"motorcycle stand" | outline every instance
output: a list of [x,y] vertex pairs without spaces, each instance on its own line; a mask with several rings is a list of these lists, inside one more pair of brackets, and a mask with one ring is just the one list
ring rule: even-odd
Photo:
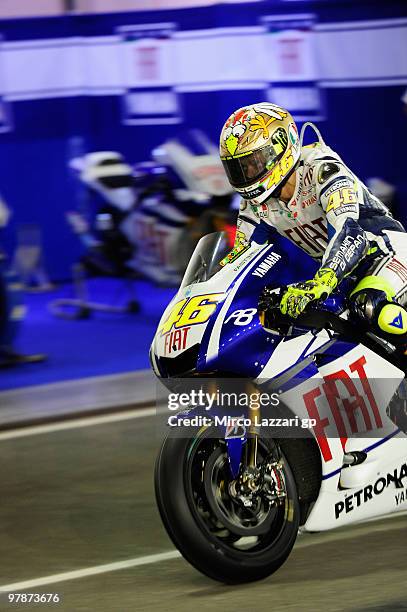
[[57,317],[74,320],[88,319],[94,311],[121,314],[127,313],[136,314],[140,311],[140,304],[136,299],[134,293],[134,286],[133,279],[123,279],[130,295],[130,298],[125,306],[118,306],[91,301],[89,294],[85,269],[83,265],[81,263],[73,265],[73,281],[75,294],[75,298],[63,298],[52,301],[49,305],[50,311]]
[[10,347],[0,347],[0,369],[8,368],[26,364],[39,363],[47,360],[47,354],[22,354],[15,351]]

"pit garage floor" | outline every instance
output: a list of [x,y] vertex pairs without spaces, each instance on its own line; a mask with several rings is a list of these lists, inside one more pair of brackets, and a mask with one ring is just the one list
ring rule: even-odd
[[[273,577],[255,584],[231,587],[218,584],[199,574],[177,554],[161,526],[153,496],[153,467],[160,440],[156,431],[153,407],[133,410],[129,406],[128,411],[0,432],[0,464],[2,468],[2,491],[0,509],[0,605],[1,611],[41,609],[71,612],[88,611],[102,612],[165,611],[189,612],[193,609],[231,611],[249,609],[310,612],[407,610],[407,516],[402,515],[324,534],[300,535],[291,557]],[[8,604],[7,591],[23,593],[59,593],[60,604]]]

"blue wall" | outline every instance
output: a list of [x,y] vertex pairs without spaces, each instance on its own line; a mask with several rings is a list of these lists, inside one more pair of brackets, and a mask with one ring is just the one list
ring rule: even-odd
[[[43,229],[45,255],[48,269],[53,278],[61,279],[69,277],[69,266],[79,254],[79,245],[63,218],[66,211],[76,207],[78,189],[67,169],[68,158],[87,150],[110,149],[119,150],[132,162],[148,159],[150,151],[181,127],[200,127],[216,142],[222,123],[232,109],[264,99],[264,91],[238,90],[182,93],[183,123],[179,126],[164,125],[132,126],[122,124],[121,95],[101,95],[43,99],[27,99],[11,102],[13,130],[0,134],[0,191],[15,213],[5,242],[10,251],[13,245],[12,232],[18,224],[39,223]],[[407,134],[407,115],[403,115],[400,98],[407,85],[399,84],[390,86],[338,87],[324,90],[326,118],[320,125],[326,141],[341,154],[354,171],[362,178],[377,175],[397,185],[402,201],[407,204],[406,148]],[[5,42],[22,40],[66,38],[70,36],[104,36],[113,34],[117,26],[137,23],[176,22],[179,30],[256,25],[262,14],[315,11],[320,23],[366,19],[398,18],[406,15],[405,3],[391,0],[387,2],[281,2],[276,0],[245,5],[223,5],[198,9],[144,13],[7,21],[0,22],[0,30]],[[407,215],[402,209],[399,214],[407,223]]]

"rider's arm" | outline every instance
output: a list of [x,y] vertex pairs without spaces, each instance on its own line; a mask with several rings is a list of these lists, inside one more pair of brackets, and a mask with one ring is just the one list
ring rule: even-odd
[[338,283],[351,272],[366,254],[369,249],[369,241],[366,234],[358,222],[359,216],[359,202],[361,191],[358,187],[357,180],[343,163],[336,161],[322,161],[318,166],[316,174],[317,188],[317,193],[322,207],[326,213],[329,243],[322,261],[321,269],[330,269],[335,273]]

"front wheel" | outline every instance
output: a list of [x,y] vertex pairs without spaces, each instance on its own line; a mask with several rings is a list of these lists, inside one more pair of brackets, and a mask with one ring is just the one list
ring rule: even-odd
[[294,546],[299,526],[299,503],[295,481],[289,465],[283,454],[279,453],[278,462],[273,455],[277,448],[272,440],[262,439],[258,440],[257,461],[264,485],[248,498],[237,492],[237,480],[233,481],[229,468],[226,445],[224,440],[214,437],[214,428],[210,427],[202,430],[187,428],[182,432],[186,437],[166,437],[156,462],[155,475],[155,485],[157,504],[165,527],[174,544],[186,559],[199,571],[216,580],[226,583],[243,583],[262,579],[272,574],[284,563]]

